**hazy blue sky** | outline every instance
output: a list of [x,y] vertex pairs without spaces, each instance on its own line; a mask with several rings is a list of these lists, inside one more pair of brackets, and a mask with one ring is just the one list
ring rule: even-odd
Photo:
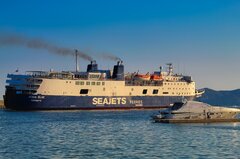
[[[176,67],[175,72],[182,72],[193,76],[198,88],[209,87],[215,89],[233,89],[240,88],[240,9],[240,0],[234,0],[138,0],[84,0],[66,1],[52,0],[46,1],[42,0],[36,1],[23,0],[19,1],[7,0],[0,1],[0,35],[4,32],[13,32],[22,35],[26,35],[30,37],[38,37],[61,46],[80,49],[94,56],[102,68],[110,68],[116,62],[100,59],[96,55],[103,52],[111,53],[121,57],[124,61],[126,71],[136,71],[145,72],[157,70],[159,66],[172,61]],[[36,50],[19,47],[0,46],[0,95],[4,94],[4,87],[7,73],[11,73],[18,68],[23,72],[27,70],[48,70],[52,68],[55,70],[74,70],[74,61],[73,57],[50,54],[44,50]],[[87,61],[81,60],[81,69],[86,69]]]

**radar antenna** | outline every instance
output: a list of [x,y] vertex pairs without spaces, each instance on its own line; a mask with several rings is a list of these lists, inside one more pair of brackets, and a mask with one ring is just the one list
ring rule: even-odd
[[173,65],[174,64],[170,63],[165,64],[168,66],[168,75],[172,75],[173,73]]

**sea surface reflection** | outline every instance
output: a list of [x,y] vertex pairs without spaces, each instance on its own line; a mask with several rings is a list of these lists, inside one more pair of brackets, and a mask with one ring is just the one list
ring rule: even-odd
[[119,111],[115,112],[107,111],[103,112],[97,111],[59,111],[27,112],[17,112],[0,110],[0,158],[92,158],[170,158],[239,158],[240,154],[239,148],[240,146],[240,123],[194,124],[170,124],[152,123],[150,116],[157,111]]

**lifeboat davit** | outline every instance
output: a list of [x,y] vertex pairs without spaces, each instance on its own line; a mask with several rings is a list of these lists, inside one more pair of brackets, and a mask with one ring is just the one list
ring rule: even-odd
[[146,81],[150,80],[150,76],[148,72],[146,75],[140,74],[136,74],[134,77],[135,80],[142,80]]
[[163,80],[162,76],[156,75],[151,75],[151,80],[158,81]]

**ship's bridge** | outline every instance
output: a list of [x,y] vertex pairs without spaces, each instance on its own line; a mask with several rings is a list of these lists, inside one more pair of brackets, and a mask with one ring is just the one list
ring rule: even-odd
[[35,76],[40,77],[48,77],[49,73],[50,72],[44,71],[26,71],[26,75],[32,76],[37,77]]
[[27,71],[26,74],[33,77],[40,78],[50,78],[65,79],[73,79],[74,75],[73,73],[69,72],[55,72],[49,71],[51,72],[43,71]]

